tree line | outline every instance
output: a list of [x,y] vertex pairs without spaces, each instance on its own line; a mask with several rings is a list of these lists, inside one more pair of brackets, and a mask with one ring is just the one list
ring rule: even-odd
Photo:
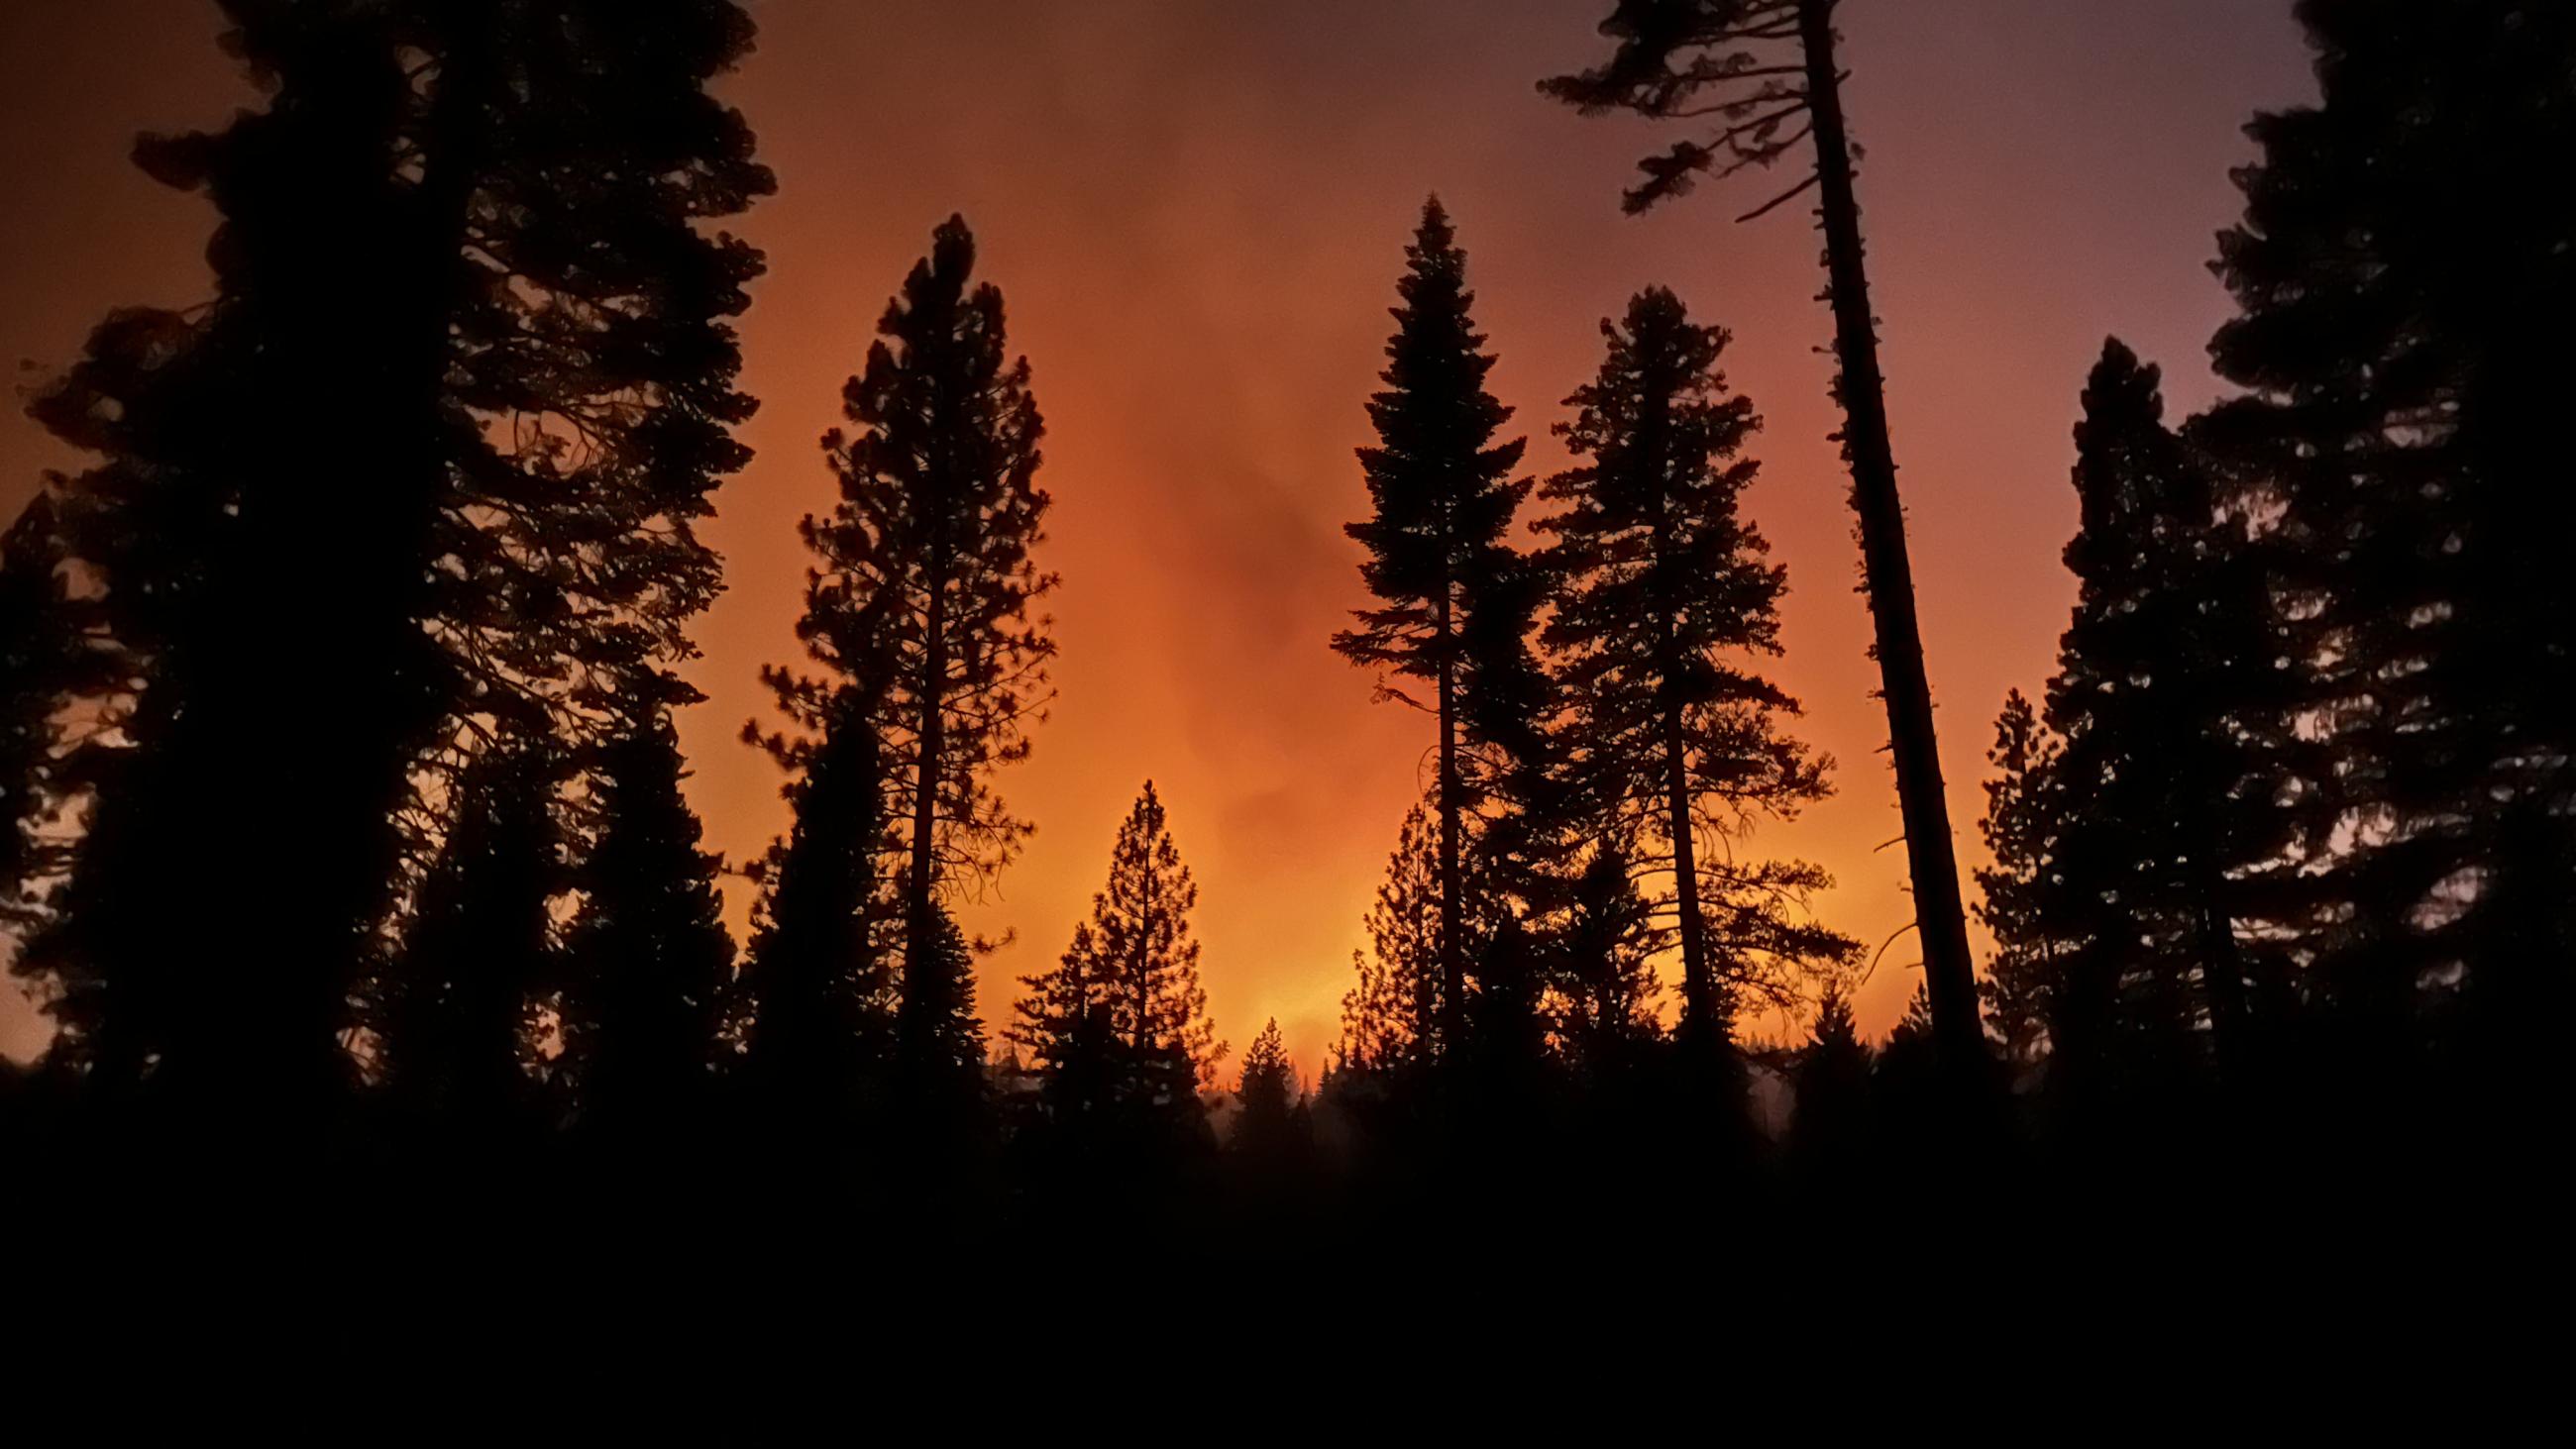
[[[1007,870],[1033,829],[998,792],[1052,700],[1040,410],[965,221],[950,217],[891,299],[822,449],[837,499],[797,525],[809,557],[794,661],[764,668],[777,716],[742,733],[779,766],[790,826],[756,862],[750,937],[730,939],[671,720],[721,564],[693,530],[746,452],[735,330],[762,258],[719,225],[775,188],[742,117],[707,92],[753,43],[737,4],[527,0],[232,4],[227,39],[265,98],[219,131],[140,140],[136,164],[213,205],[213,300],[193,310],[118,309],[29,409],[92,463],[47,483],[0,547],[0,911],[55,1032],[45,1059],[6,1078],[9,1150],[94,1186],[150,1165],[390,1183],[412,1202],[494,1201],[533,1182],[699,1203],[746,1178],[781,1213],[1062,1210],[1169,1226],[1213,1192],[1245,1212],[1370,1214],[1508,1182],[1515,1202],[1791,1191],[1834,1202],[1873,1182],[2212,1159],[2289,1124],[2307,1145],[2423,1148],[2466,1119],[2502,1129],[2547,1094],[2542,1038],[2566,1003],[2576,845],[2565,492],[2549,480],[2576,280],[2576,216],[2555,177],[2576,154],[2576,20],[2516,0],[2303,0],[2322,100],[2255,119],[2243,214],[2212,265],[2238,306],[2211,346],[2231,398],[2172,425],[2155,367],[2110,341],[2079,398],[2075,606],[2052,678],[1997,721],[1976,909],[1997,943],[1981,977],[1969,957],[1867,283],[1833,0],[1617,0],[1599,62],[1540,85],[1582,112],[1631,111],[1682,130],[1626,198],[1632,212],[1785,160],[1806,173],[1744,219],[1813,193],[1855,519],[1915,903],[1923,990],[1883,1047],[1859,1038],[1849,998],[1873,960],[1809,909],[1827,876],[1749,841],[1827,794],[1833,763],[1795,738],[1799,703],[1770,677],[1787,574],[1744,509],[1760,416],[1722,367],[1731,334],[1661,285],[1638,290],[1555,425],[1570,466],[1529,477],[1448,210],[1431,199],[1405,252],[1352,536],[1370,601],[1329,644],[1425,720],[1431,769],[1368,915],[1332,1058],[1309,1092],[1268,1023],[1225,1085],[1190,919],[1197,891],[1150,781],[1118,830],[1092,911],[989,1042],[956,895]],[[1738,1023],[1771,1007],[1813,1024],[1803,1043],[1748,1041]]]

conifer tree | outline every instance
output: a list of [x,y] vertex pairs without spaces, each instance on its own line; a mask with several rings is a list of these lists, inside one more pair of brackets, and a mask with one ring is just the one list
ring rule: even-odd
[[[1532,721],[1526,698],[1536,681],[1526,662],[1526,625],[1535,601],[1532,576],[1504,538],[1530,482],[1514,477],[1526,440],[1494,441],[1511,412],[1483,386],[1495,360],[1474,326],[1462,252],[1445,210],[1435,198],[1426,203],[1402,280],[1382,390],[1368,405],[1379,443],[1359,451],[1373,506],[1372,516],[1345,529],[1369,551],[1361,574],[1381,606],[1355,611],[1361,627],[1335,634],[1333,647],[1355,663],[1381,671],[1380,694],[1423,709],[1435,719],[1438,764],[1434,796],[1439,868],[1438,990],[1430,1031],[1449,1039],[1461,1029],[1469,960],[1466,843],[1469,816],[1528,754],[1511,746]],[[1396,680],[1413,680],[1430,695],[1419,700]]]
[[2060,746],[2028,699],[2017,689],[2008,692],[1988,758],[1998,773],[1984,784],[1988,807],[1979,827],[1994,864],[1975,873],[1981,899],[1976,911],[1995,938],[1997,950],[1983,983],[1986,1023],[1999,1042],[2004,1061],[2017,1071],[2037,1064],[2042,1057],[2055,995],[2055,974],[2066,947],[2049,907],[2051,854],[2057,828],[2054,765]]
[[1793,1162],[1814,1184],[1827,1187],[1847,1186],[1866,1159],[1869,1131],[1872,1053],[1861,1040],[1845,993],[1838,983],[1827,986],[1820,1000],[1810,1040],[1797,1054],[1793,1075],[1794,1104],[1789,1148]]
[[563,763],[548,745],[522,739],[500,740],[462,776],[443,847],[428,874],[393,969],[381,984],[375,1006],[377,1077],[407,1124],[469,1136],[508,1132],[533,1120],[539,1003],[562,979],[551,901],[568,883],[556,789]]
[[720,1016],[733,973],[734,945],[722,921],[717,881],[722,858],[700,848],[701,825],[681,791],[684,774],[674,731],[662,720],[612,740],[597,775],[595,844],[578,875],[584,901],[567,934],[568,984],[561,1006],[563,1046],[584,1123],[638,1130],[660,1128],[699,1105],[714,1068]]
[[136,159],[158,181],[207,194],[219,211],[213,299],[191,312],[123,311],[93,333],[87,357],[35,402],[42,423],[103,461],[67,484],[76,554],[103,585],[103,624],[145,686],[138,701],[111,701],[130,758],[105,768],[57,925],[29,956],[81,1027],[91,1079],[151,1077],[173,1096],[313,1104],[345,1073],[346,1001],[401,885],[400,861],[435,842],[436,796],[490,730],[605,733],[624,712],[690,697],[668,667],[687,652],[679,625],[714,589],[714,561],[691,531],[717,478],[746,456],[727,431],[747,415],[730,327],[758,254],[700,224],[738,212],[772,185],[739,118],[704,88],[749,47],[750,21],[729,2],[685,0],[640,17],[604,0],[375,0],[328,6],[230,2],[228,42],[267,100],[219,132],[145,139]]
[[1092,1057],[1105,1049],[1109,1062],[1103,1074],[1113,1102],[1129,1109],[1196,1121],[1201,1087],[1210,1085],[1226,1047],[1216,1040],[1197,972],[1200,950],[1189,920],[1198,892],[1169,831],[1163,806],[1150,780],[1115,838],[1107,884],[1094,898],[1091,921],[1078,925],[1071,943],[1055,969],[1029,978],[1010,1039],[1039,1065],[1043,1080],[1060,1079],[1069,1069],[1097,1070]]
[[[2292,862],[2278,743],[2292,701],[2280,694],[2279,652],[2267,583],[2247,559],[2243,533],[2210,469],[2163,424],[2158,371],[2110,341],[2086,389],[2075,475],[2083,526],[2066,553],[2081,592],[2050,684],[2047,725],[2064,746],[2049,761],[2046,874],[2034,884],[2064,969],[2078,977],[2060,1004],[2068,1012],[2108,1012],[2140,1046],[2183,1067],[2204,1025],[2221,1056],[2241,1057],[2251,1025],[2256,894]],[[2105,1018],[2078,1028],[2104,1042]]]
[[1835,398],[1845,417],[1839,440],[1851,473],[1866,596],[1870,603],[1919,933],[1929,987],[1948,1056],[1964,1070],[1983,1055],[1973,963],[1969,953],[1892,448],[1855,188],[1857,155],[1842,105],[1835,0],[1616,0],[1598,30],[1616,43],[1611,58],[1591,69],[1542,81],[1540,90],[1590,116],[1620,109],[1663,121],[1707,120],[1707,131],[1639,164],[1645,179],[1623,198],[1631,214],[1689,192],[1700,177],[1771,168],[1808,145],[1814,170],[1797,184],[1739,219],[1752,220],[1814,188],[1835,332]]
[[1640,847],[1634,864],[1671,881],[1671,914],[1683,961],[1681,1037],[1685,1042],[1722,1043],[1732,1034],[1724,973],[1748,972],[1776,988],[1787,974],[1849,957],[1857,943],[1794,917],[1807,894],[1827,883],[1817,867],[1704,850],[1705,840],[1742,835],[1757,819],[1785,819],[1827,793],[1826,762],[1780,731],[1798,704],[1753,667],[1757,657],[1779,654],[1777,606],[1787,578],[1738,506],[1757,469],[1739,450],[1758,423],[1749,400],[1731,393],[1718,366],[1728,333],[1693,322],[1673,292],[1651,287],[1634,297],[1623,321],[1602,323],[1608,351],[1598,378],[1567,400],[1579,415],[1559,428],[1578,464],[1544,483],[1541,496],[1565,506],[1537,526],[1558,540],[1544,557],[1561,582],[1547,634],[1569,702],[1570,763],[1598,828]]
[[934,904],[926,929],[927,953],[915,953],[908,971],[902,1011],[896,1022],[894,1077],[896,1109],[917,1132],[917,1140],[944,1147],[961,1145],[976,1132],[985,1094],[983,1025],[975,1010],[974,956],[965,936],[945,909]]
[[755,872],[762,889],[734,1011],[744,1074],[764,1105],[828,1118],[853,1111],[890,1062],[892,1001],[884,957],[869,928],[879,897],[881,776],[864,694],[846,687],[828,704],[819,738],[768,740],[772,752],[795,771],[783,792],[793,811],[789,834],[773,845]]
[[[2236,173],[2246,207],[2214,264],[2240,308],[2211,344],[2220,375],[2249,391],[2213,416],[2204,435],[2238,472],[2261,480],[2308,695],[2301,712],[2333,751],[2330,787],[2310,798],[2314,838],[2339,830],[2354,848],[2312,852],[2308,861],[2335,908],[2315,939],[2309,994],[2373,1051],[2370,1075],[2420,1045],[2421,1013],[2454,990],[2497,1007],[2486,1019],[2534,1027],[2562,1018],[2572,917],[2566,881],[2576,823],[2576,745],[2563,701],[2576,691],[2576,588],[2562,557],[2576,505],[2564,483],[2563,403],[2576,379],[2566,339],[2576,324],[2576,216],[2564,187],[2539,181],[2576,165],[2576,114],[2566,80],[2576,57],[2576,14],[2523,0],[2410,5],[2391,0],[2305,0],[2296,9],[2315,53],[2320,103],[2259,116],[2249,129],[2260,159]],[[2492,1059],[2546,1057],[2537,1039]]]
[[864,699],[888,802],[882,815],[897,897],[887,914],[902,935],[906,976],[918,973],[924,991],[901,993],[908,1033],[925,1041],[956,1008],[939,959],[935,899],[952,878],[989,878],[1008,864],[1033,827],[1013,816],[989,783],[993,770],[1028,757],[1028,725],[1044,717],[1051,622],[1028,612],[1057,582],[1033,561],[1050,496],[1036,484],[1042,428],[1026,360],[1008,357],[1001,291],[973,280],[976,243],[960,216],[936,228],[930,255],[916,264],[883,315],[862,372],[843,388],[848,429],[829,432],[822,442],[841,495],[831,514],[803,519],[799,533],[815,557],[798,632],[819,675],[773,667],[763,672],[785,712],[807,732],[821,732],[835,700],[854,687]]
[[1240,1153],[1259,1155],[1281,1153],[1293,1136],[1297,1110],[1304,1097],[1295,1070],[1286,1053],[1276,1018],[1269,1019],[1244,1056],[1234,1095],[1237,1108],[1230,1145]]

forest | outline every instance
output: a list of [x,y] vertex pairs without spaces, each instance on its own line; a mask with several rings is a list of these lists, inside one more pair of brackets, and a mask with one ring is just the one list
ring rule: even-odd
[[[640,1243],[719,1216],[761,1227],[747,1272],[790,1271],[797,1242],[830,1254],[1062,1234],[1099,1255],[1371,1250],[1477,1264],[1539,1244],[1710,1268],[1780,1223],[1831,1233],[1894,1200],[1936,1257],[2014,1233],[2030,1259],[2152,1240],[2203,1263],[2258,1254],[2278,1221],[2537,1212],[2576,933],[2576,533],[2562,429],[2576,369],[2576,8],[2550,0],[2296,0],[2317,99],[2242,118],[2256,159],[2232,175],[2242,210],[2206,259],[2233,312],[2207,346],[2225,395],[2188,417],[2168,408],[2161,364],[2114,337],[2064,389],[2074,426],[2074,598],[2048,678],[1934,716],[1847,102],[1871,84],[1838,53],[1845,0],[1592,0],[1599,40],[1509,98],[1654,138],[1614,205],[1710,228],[1814,225],[1816,305],[1855,553],[1784,560],[1749,511],[1763,417],[1727,372],[1736,297],[1640,280],[1550,421],[1502,402],[1469,257],[1477,226],[1425,177],[1415,229],[1382,238],[1389,292],[1306,301],[1391,322],[1359,456],[1335,479],[1367,604],[1319,638],[1416,729],[1422,782],[1365,916],[1328,1060],[1301,1073],[1275,1020],[1212,1020],[1183,839],[1150,779],[1114,834],[1090,906],[1010,1000],[981,999],[964,903],[1006,878],[1036,827],[1005,795],[1046,734],[1058,651],[1040,384],[966,218],[937,222],[852,361],[819,462],[834,501],[800,520],[802,611],[759,674],[773,702],[733,747],[767,757],[792,823],[753,860],[708,847],[675,719],[699,701],[692,629],[727,581],[700,529],[748,457],[741,325],[764,255],[726,227],[783,185],[719,84],[753,53],[755,5],[720,0],[222,0],[223,47],[258,99],[216,129],[141,137],[133,164],[200,205],[213,290],[195,307],[117,307],[24,404],[84,465],[51,473],[0,542],[0,936],[51,1037],[34,1062],[0,1061],[0,1173],[16,1235],[162,1242],[174,1193],[211,1218],[508,1236],[539,1221]],[[1886,762],[1830,760],[1778,676],[1790,563],[1811,579],[1857,569]],[[1894,941],[1856,938],[1816,907],[1830,873],[1755,838],[1830,794],[1892,789],[1913,923]],[[1889,1036],[1862,1032],[1852,997],[1872,972],[1920,962],[1920,989]],[[1941,750],[1986,807],[1952,820]],[[1571,461],[1544,476],[1525,460],[1535,430]],[[747,933],[725,918],[726,880],[754,893]]]

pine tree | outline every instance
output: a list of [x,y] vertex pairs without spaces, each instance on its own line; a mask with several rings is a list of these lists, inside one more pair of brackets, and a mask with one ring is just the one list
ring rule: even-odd
[[374,1001],[376,1076],[405,1123],[466,1138],[510,1131],[534,1121],[539,1004],[562,980],[552,902],[568,883],[556,789],[563,762],[543,743],[507,739],[497,742],[461,778],[441,852],[428,873],[394,967]]
[[773,845],[755,873],[763,888],[730,1029],[741,1037],[742,1070],[765,1109],[831,1118],[852,1113],[881,1077],[891,1058],[891,990],[881,951],[869,928],[878,899],[881,795],[878,759],[864,695],[846,688],[830,702],[819,739],[770,741],[773,752],[796,772],[783,792],[793,812],[789,835]]
[[1029,388],[1030,366],[1007,355],[1002,294],[990,282],[974,284],[975,240],[960,216],[936,228],[930,255],[915,265],[883,315],[862,374],[847,381],[842,400],[852,431],[832,430],[822,442],[841,495],[831,514],[803,519],[799,533],[816,560],[798,630],[819,677],[774,667],[763,672],[785,712],[808,732],[821,732],[835,700],[854,687],[864,699],[887,793],[885,850],[899,865],[889,920],[902,932],[906,976],[918,974],[925,990],[900,993],[907,1040],[933,1038],[956,1006],[938,961],[935,898],[953,877],[989,878],[1007,865],[1033,827],[1011,815],[988,781],[992,771],[1029,755],[1028,724],[1043,717],[1053,645],[1047,619],[1028,612],[1057,582],[1033,562],[1050,496],[1035,483],[1043,425]]
[[267,104],[216,133],[145,139],[136,160],[160,182],[206,193],[220,211],[211,303],[189,312],[123,312],[95,331],[86,358],[35,403],[41,422],[104,461],[67,485],[76,554],[103,586],[103,625],[145,685],[138,701],[108,700],[130,757],[105,767],[57,927],[34,950],[93,1082],[130,1087],[148,1073],[171,1097],[314,1104],[345,1074],[346,1000],[405,882],[401,862],[434,846],[438,799],[491,730],[604,734],[626,713],[691,697],[669,668],[688,651],[679,626],[713,592],[715,561],[691,533],[716,479],[746,456],[727,431],[747,415],[730,327],[758,254],[702,227],[770,188],[745,126],[704,88],[749,46],[750,23],[733,4],[684,0],[642,19],[605,0],[381,0],[326,6],[231,2],[228,45],[262,87]]
[[2018,689],[2008,692],[1988,758],[1998,773],[1983,785],[1989,805],[1979,827],[1994,864],[1975,873],[1982,899],[1976,911],[1995,938],[1997,949],[1984,982],[1985,1021],[1998,1040],[2004,1061],[2016,1071],[2034,1067],[2044,1056],[2059,963],[2066,950],[2048,906],[2051,887],[2047,877],[2058,822],[2053,766],[2061,746]]
[[1008,1038],[1037,1064],[1043,1082],[1060,1083],[1068,1071],[1099,1071],[1112,1103],[1132,1111],[1196,1122],[1201,1088],[1211,1084],[1226,1047],[1216,1040],[1197,972],[1200,950],[1189,920],[1198,891],[1169,831],[1163,806],[1150,780],[1115,838],[1107,884],[1094,898],[1091,920],[1077,926],[1072,942],[1054,970],[1022,980],[1026,990]]
[[973,954],[968,940],[944,908],[934,905],[924,938],[930,949],[914,954],[906,979],[906,1011],[898,1018],[894,1060],[895,1110],[915,1134],[915,1143],[943,1150],[968,1143],[979,1131],[985,1092],[983,1025],[975,1010]]
[[[2353,845],[2308,857],[2340,918],[2314,936],[2309,991],[2369,1054],[2363,1075],[2392,1082],[2391,1062],[2420,1048],[2424,1013],[2455,991],[2491,1021],[2532,1029],[2561,1018],[2576,928],[2565,875],[2576,854],[2576,747],[2563,701],[2576,691],[2576,589],[2560,555],[2576,514],[2563,480],[2563,404],[2576,380],[2566,339],[2576,322],[2576,212],[2564,187],[2538,182],[2576,164],[2576,114],[2566,82],[2576,55],[2576,14],[2519,0],[2410,5],[2393,0],[2306,0],[2296,8],[2315,52],[2321,103],[2260,116],[2249,129],[2261,158],[2236,174],[2247,205],[2214,264],[2240,308],[2211,344],[2220,375],[2250,391],[2213,416],[2204,436],[2242,473],[2261,480],[2309,694],[2301,712],[2334,752],[2329,788],[2311,799],[2314,839],[2337,833]],[[2480,1053],[2496,1061],[2546,1058],[2549,1044],[2534,1037],[2521,1049]]]
[[2199,1055],[2203,1023],[2222,1060],[2242,1057],[2252,1028],[2253,952],[2246,940],[2263,923],[2255,895],[2288,870],[2292,846],[2279,763],[2290,700],[2282,695],[2269,588],[2209,467],[2163,424],[2159,374],[2114,339],[2091,376],[2077,438],[2082,527],[2065,554],[2081,590],[2048,694],[2047,725],[2064,746],[2048,761],[2046,873],[2032,884],[2070,986],[2060,1012],[2095,1014],[2065,1046],[2095,1049],[2117,1032],[2170,1070]]
[[[1525,440],[1493,441],[1511,413],[1483,387],[1494,362],[1471,318],[1465,254],[1439,201],[1427,202],[1408,260],[1381,392],[1368,405],[1380,443],[1359,451],[1375,511],[1345,530],[1369,551],[1361,575],[1382,606],[1355,612],[1362,627],[1335,634],[1332,645],[1355,663],[1381,671],[1380,694],[1426,710],[1436,722],[1438,765],[1434,815],[1438,828],[1440,922],[1435,1035],[1453,1039],[1462,1026],[1470,948],[1466,941],[1468,817],[1528,753],[1509,746],[1531,724],[1524,697],[1536,683],[1525,653],[1526,624],[1535,600],[1532,577],[1504,538],[1530,483],[1512,476],[1525,449]],[[1397,679],[1418,681],[1431,691],[1427,704],[1404,692]]]
[[734,945],[723,924],[717,883],[722,858],[700,848],[701,825],[682,793],[683,768],[675,735],[666,720],[612,740],[598,773],[596,842],[578,876],[584,901],[567,934],[568,984],[561,1006],[563,1047],[584,1124],[632,1133],[666,1129],[702,1104],[715,1062],[720,1016],[733,973]]
[[1834,14],[1840,0],[1617,0],[1599,32],[1616,42],[1614,54],[1599,67],[1542,81],[1541,91],[1590,115],[1625,109],[1661,121],[1713,118],[1713,131],[1640,163],[1646,179],[1624,197],[1631,214],[1687,193],[1699,177],[1772,167],[1809,142],[1815,168],[1803,181],[1740,218],[1749,221],[1815,188],[1835,334],[1835,395],[1846,420],[1839,436],[1848,465],[1882,681],[1921,947],[1947,1055],[1965,1071],[1983,1054],[1973,963],[1969,954],[1888,421],[1855,187],[1857,153],[1843,111]]
[[1738,506],[1757,469],[1739,450],[1758,423],[1749,400],[1730,393],[1717,366],[1729,334],[1693,322],[1673,292],[1651,287],[1633,298],[1623,323],[1603,322],[1608,354],[1597,379],[1567,399],[1579,416],[1559,429],[1578,465],[1546,481],[1541,495],[1566,507],[1537,526],[1557,539],[1545,560],[1562,581],[1546,635],[1571,704],[1567,727],[1581,794],[1601,830],[1653,849],[1634,862],[1672,881],[1672,916],[1683,959],[1682,1039],[1721,1044],[1732,1034],[1721,970],[1753,972],[1765,984],[1850,957],[1857,943],[1794,918],[1806,895],[1828,883],[1813,865],[1746,860],[1733,850],[1702,855],[1702,839],[1743,835],[1757,819],[1786,819],[1827,792],[1826,762],[1781,732],[1781,717],[1799,712],[1795,701],[1751,666],[1753,657],[1779,654],[1777,606],[1787,578]]
[[1861,1040],[1845,993],[1834,983],[1821,996],[1809,1043],[1798,1052],[1794,1069],[1794,1113],[1791,1124],[1790,1151],[1793,1162],[1815,1185],[1830,1189],[1849,1187],[1866,1160],[1870,1129],[1872,1053]]
[[1295,1134],[1296,1113],[1305,1098],[1294,1067],[1286,1053],[1276,1018],[1269,1019],[1244,1056],[1234,1094],[1237,1107],[1229,1145],[1240,1154],[1258,1156],[1284,1153]]

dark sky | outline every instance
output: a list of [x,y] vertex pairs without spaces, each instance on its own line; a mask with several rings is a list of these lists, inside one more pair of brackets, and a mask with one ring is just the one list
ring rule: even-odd
[[[1099,883],[1115,824],[1150,775],[1201,883],[1208,992],[1222,1032],[1240,1046],[1274,1013],[1307,1070],[1319,1063],[1369,898],[1418,778],[1427,729],[1324,647],[1361,594],[1342,525],[1366,505],[1355,463],[1403,245],[1425,192],[1439,190],[1458,221],[1508,400],[1543,471],[1562,460],[1546,430],[1599,359],[1597,324],[1642,283],[1663,283],[1736,333],[1728,371],[1768,417],[1749,509],[1792,574],[1780,677],[1808,706],[1804,735],[1840,760],[1836,799],[1737,848],[1818,859],[1839,877],[1818,914],[1875,945],[1909,919],[1893,800],[1825,386],[1816,238],[1795,206],[1748,227],[1727,220],[1769,194],[1757,176],[1640,221],[1620,217],[1615,198],[1653,133],[1634,123],[1582,120],[1533,94],[1535,78],[1588,61],[1604,0],[905,0],[752,0],[762,45],[726,90],[758,130],[782,191],[737,226],[770,255],[743,330],[757,460],[718,496],[730,591],[698,629],[706,704],[683,723],[713,843],[744,859],[781,824],[774,773],[732,735],[765,701],[754,670],[790,654],[801,567],[793,521],[831,496],[815,446],[891,288],[951,210],[975,225],[1048,419],[1062,697],[1034,757],[1000,786],[1042,833],[968,924],[1020,937],[984,967],[985,1019],[1002,1019],[1015,977],[1052,960]],[[2251,111],[2304,99],[2311,85],[2286,0],[1847,0],[1849,108],[1867,155],[1860,183],[1953,814],[1971,864],[1988,726],[2006,688],[2043,680],[2072,590],[2057,555],[2073,525],[2070,429],[2084,372],[2109,332],[2167,365],[2177,412],[2211,396],[2202,350],[2226,303],[2206,269]],[[6,0],[0,34],[0,359],[40,379],[111,306],[201,300],[209,211],[125,164],[134,131],[212,125],[248,97],[212,43],[221,21],[205,0]],[[14,411],[0,418],[0,504],[12,512],[64,454]],[[1862,998],[1864,1024],[1883,1031],[1914,987],[1903,943]],[[42,1037],[23,1004],[0,1000],[0,1048],[26,1054]]]

